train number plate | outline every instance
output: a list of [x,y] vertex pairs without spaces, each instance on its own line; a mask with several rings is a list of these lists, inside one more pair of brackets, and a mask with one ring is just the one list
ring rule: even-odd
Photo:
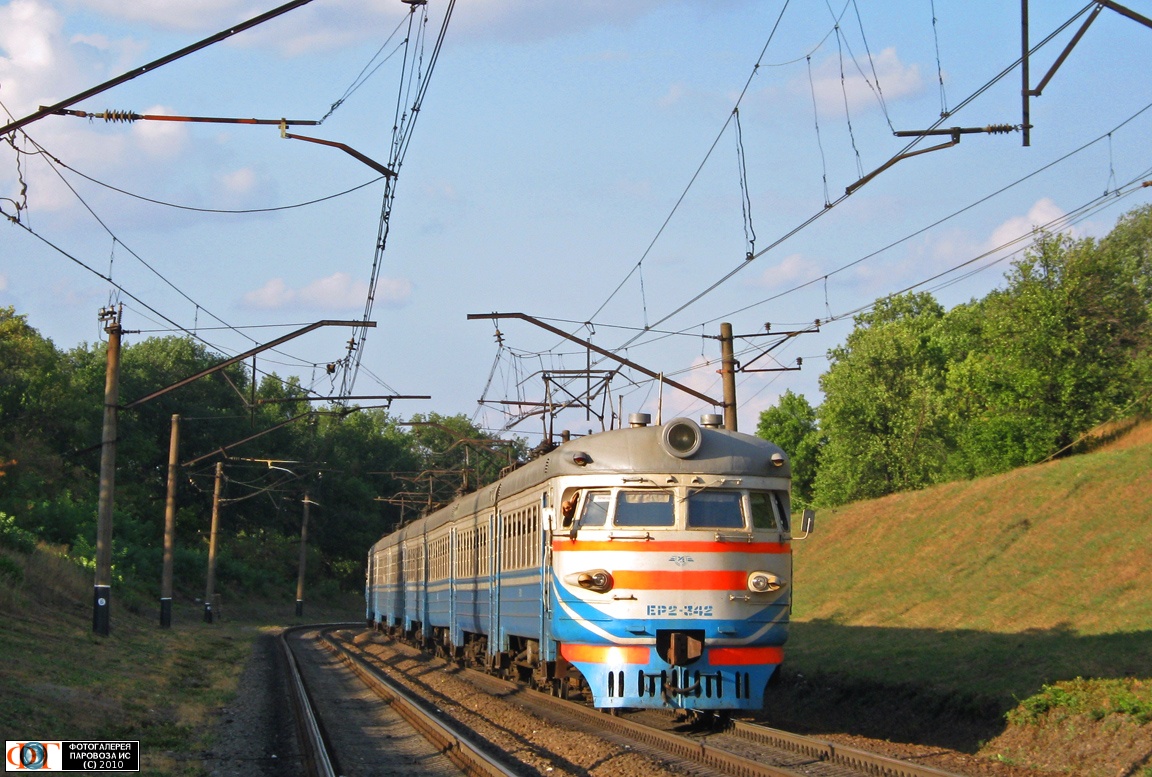
[[709,618],[713,616],[713,605],[671,605],[649,604],[646,611],[647,616],[662,617],[686,617]]

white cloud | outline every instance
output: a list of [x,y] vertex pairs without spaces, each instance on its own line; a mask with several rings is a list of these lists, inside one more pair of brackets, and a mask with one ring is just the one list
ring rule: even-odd
[[263,287],[245,294],[243,298],[243,304],[247,307],[262,309],[276,309],[289,306],[294,300],[296,292],[288,288],[286,283],[280,278],[272,278]]
[[6,275],[0,273],[0,292],[8,291],[8,280]]
[[[367,298],[368,284],[364,281],[355,279],[347,273],[338,272],[325,277],[317,279],[297,289],[290,288],[282,278],[273,278],[260,288],[244,295],[242,301],[246,307],[261,309],[282,309],[290,307],[314,310],[345,311],[362,309]],[[412,284],[406,279],[380,278],[376,288],[376,302],[391,308],[405,305],[412,296]]]
[[[131,135],[138,143],[141,150],[153,159],[171,159],[181,154],[187,146],[189,137],[188,125],[180,122],[164,121],[139,121],[131,125]],[[171,110],[161,106],[153,106],[139,112],[143,115],[177,115],[177,111]]]
[[221,189],[235,196],[244,196],[254,191],[258,184],[258,177],[256,171],[250,167],[244,167],[217,176],[217,181]]
[[[986,249],[991,250],[1023,237],[1023,244],[1031,243],[1034,230],[1066,215],[1064,211],[1050,198],[1042,198],[1033,204],[1026,215],[1013,217],[1005,221],[993,231],[987,243]],[[1019,247],[1019,243],[1014,247]]]
[[757,281],[759,285],[770,288],[777,288],[794,285],[815,279],[821,275],[820,268],[813,262],[804,258],[801,254],[791,254],[776,264],[764,270]]
[[839,56],[830,56],[813,67],[811,87],[805,78],[803,84],[799,81],[793,82],[793,89],[814,90],[818,110],[821,115],[844,112],[846,98],[849,112],[855,113],[868,109],[879,108],[877,83],[885,101],[889,104],[902,98],[919,94],[925,85],[916,64],[907,65],[901,62],[894,48],[888,47],[873,59],[875,78],[867,62],[860,63],[865,75],[846,57],[843,63],[843,80],[841,76],[841,62]]

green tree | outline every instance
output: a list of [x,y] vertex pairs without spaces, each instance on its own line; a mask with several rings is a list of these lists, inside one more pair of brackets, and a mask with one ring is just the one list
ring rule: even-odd
[[72,454],[79,443],[75,421],[82,407],[74,390],[74,371],[69,360],[12,308],[0,308],[0,422],[0,510],[10,513],[23,529],[37,531],[43,520],[36,513],[58,495],[75,495],[82,501],[90,491],[81,460]]
[[843,345],[829,351],[830,367],[820,380],[825,399],[818,412],[820,428],[827,437],[815,481],[816,500],[831,505],[921,487],[934,481],[944,466],[950,435],[944,397],[947,361],[937,334],[945,312],[931,295],[913,293],[881,299],[871,310],[855,317],[855,327]]
[[756,432],[758,436],[782,447],[789,456],[791,461],[793,494],[802,507],[811,504],[818,465],[818,458],[825,441],[820,431],[816,411],[803,395],[787,390],[780,397],[777,405],[761,412]]
[[1145,340],[1148,312],[1127,261],[1116,251],[1101,250],[1092,239],[1075,240],[1065,235],[1041,235],[1023,260],[1016,262],[1007,276],[1007,288],[990,293],[979,305],[979,347],[972,347],[952,368],[949,380],[952,407],[966,410],[965,418],[956,418],[959,429],[956,459],[961,462],[959,474],[984,474],[1038,461],[1065,448],[1083,433],[1125,408],[1136,395],[1139,352]]

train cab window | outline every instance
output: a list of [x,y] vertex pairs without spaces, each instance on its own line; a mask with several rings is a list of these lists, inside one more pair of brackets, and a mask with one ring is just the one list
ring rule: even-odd
[[673,495],[666,492],[632,491],[620,491],[617,495],[614,517],[614,524],[618,527],[656,527],[673,526],[675,521]]
[[754,529],[769,529],[778,530],[787,527],[786,515],[778,494],[774,492],[755,492],[750,494],[750,502]]
[[705,491],[692,494],[688,497],[687,527],[691,529],[696,528],[723,529],[743,529],[745,525],[742,509],[742,497],[740,493],[730,492]]
[[579,521],[580,527],[601,527],[605,525],[611,501],[610,492],[591,492],[586,495],[583,509]]

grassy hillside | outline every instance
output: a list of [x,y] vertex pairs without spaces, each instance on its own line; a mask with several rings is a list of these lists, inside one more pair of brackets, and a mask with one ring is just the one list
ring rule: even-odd
[[[1152,677],[1152,426],[1146,422],[1095,452],[974,481],[955,483],[857,504],[819,514],[816,534],[794,544],[795,590],[793,625],[783,686],[771,704],[782,717],[814,727],[841,725],[859,733],[932,742],[975,752],[1006,731],[1005,713],[1036,694],[1052,696],[1051,685],[1081,677],[1119,680],[1140,697],[1124,721],[1152,751],[1150,686],[1128,679]],[[1106,700],[1082,712],[1086,719],[1116,723]],[[1014,718],[1030,725],[1044,722],[1034,715]],[[842,712],[831,711],[846,699],[855,701]],[[1032,701],[1032,707],[1047,709],[1045,702]]]
[[[202,608],[194,601],[177,601],[171,629],[158,628],[158,602],[126,587],[114,588],[111,636],[102,638],[92,634],[92,574],[51,548],[43,546],[26,553],[0,547],[0,655],[0,728],[9,740],[126,739],[142,741],[142,774],[172,777],[198,777],[205,774],[199,758],[211,745],[211,730],[221,706],[231,698],[253,642],[271,624],[292,624],[293,601],[239,603],[228,607],[223,617],[211,626],[202,622]],[[309,603],[309,620],[352,620],[360,617],[363,601],[352,595],[346,601]]]

